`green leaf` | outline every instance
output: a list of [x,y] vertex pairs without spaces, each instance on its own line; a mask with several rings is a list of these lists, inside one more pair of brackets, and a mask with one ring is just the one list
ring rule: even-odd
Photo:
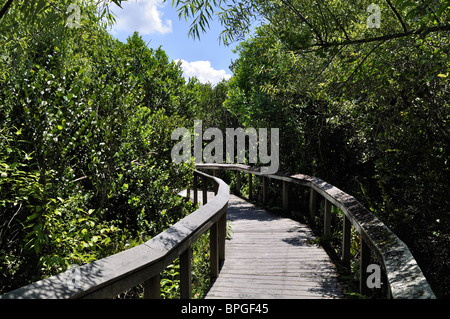
[[31,215],[27,217],[27,221],[33,220],[34,219],[38,217],[40,215],[36,212]]

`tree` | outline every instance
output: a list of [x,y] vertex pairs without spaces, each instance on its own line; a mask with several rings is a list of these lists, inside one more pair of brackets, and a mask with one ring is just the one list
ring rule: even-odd
[[448,145],[450,133],[448,123],[450,116],[448,81],[450,77],[448,32],[450,12],[449,0],[429,1],[388,0],[375,2],[380,9],[381,23],[379,29],[366,21],[376,11],[369,1],[309,0],[251,1],[214,1],[196,0],[174,2],[185,17],[192,22],[191,35],[197,37],[214,15],[223,23],[222,41],[226,43],[243,39],[250,31],[253,35],[238,46],[239,58],[233,65],[233,77],[229,82],[225,107],[231,110],[244,126],[280,127],[280,169],[316,175],[354,195],[385,222],[408,244],[438,296],[448,296],[450,281],[448,255],[450,217],[448,213],[449,150]]
[[193,173],[191,164],[176,165],[171,162],[171,132],[175,127],[185,126],[186,121],[178,112],[189,107],[185,84],[179,66],[170,60],[161,49],[154,50],[147,47],[136,33],[123,44],[109,35],[98,13],[98,7],[87,2],[79,2],[83,17],[80,29],[65,26],[64,1],[41,2],[33,1],[34,7],[23,6],[23,2],[13,1],[2,19],[2,26],[11,30],[0,37],[2,65],[0,81],[0,216],[0,291],[4,292],[65,270],[70,264],[83,264],[118,252],[157,234],[192,210],[194,206],[176,194],[185,188]]
[[450,15],[450,2],[446,0],[434,1],[430,0],[413,2],[408,0],[383,0],[378,5],[383,15],[383,22],[380,30],[371,30],[361,33],[359,27],[366,23],[368,17],[367,10],[372,1],[361,1],[323,0],[314,2],[307,0],[256,0],[252,1],[198,0],[174,0],[172,4],[178,7],[179,16],[191,21],[190,36],[200,37],[200,29],[205,33],[210,21],[215,14],[224,27],[222,34],[222,40],[226,43],[242,38],[251,31],[251,27],[256,23],[263,24],[269,23],[280,31],[292,35],[296,35],[296,46],[298,50],[302,50],[314,48],[325,48],[352,44],[376,42],[435,32],[444,32],[450,29],[448,22]]

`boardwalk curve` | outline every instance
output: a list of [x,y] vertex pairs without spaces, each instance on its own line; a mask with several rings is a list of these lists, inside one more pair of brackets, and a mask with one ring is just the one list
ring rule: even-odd
[[329,257],[321,247],[309,242],[315,238],[311,230],[305,225],[293,220],[268,211],[258,207],[234,195],[230,195],[229,206],[227,212],[227,219],[232,223],[233,237],[226,242],[225,260],[219,275],[204,298],[243,298],[266,299],[277,298],[342,298],[342,293],[338,286],[337,271]]
[[[215,280],[205,298],[337,298],[342,297],[337,278],[337,272],[328,256],[323,249],[310,243],[315,238],[311,230],[302,224],[260,208],[230,194],[229,186],[221,179],[195,170],[189,195],[195,204],[204,202],[198,209],[153,238],[142,244],[111,256],[80,266],[4,294],[0,299],[45,298],[112,298],[142,282],[144,289],[144,298],[161,298],[161,272],[176,259],[180,258],[180,296],[183,300],[192,298],[192,244],[203,234],[209,231],[210,243],[209,247],[210,275]],[[379,220],[352,196],[318,178],[300,174],[293,175],[281,173],[273,175],[262,175],[259,171],[244,165],[218,165],[201,165],[203,169],[213,169],[213,175],[220,169],[234,170],[236,174],[236,193],[240,193],[240,173],[248,173],[249,198],[253,198],[252,185],[252,175],[258,176],[261,180],[263,204],[267,199],[268,179],[282,181],[282,206],[284,211],[289,211],[289,187],[295,185],[310,187],[309,212],[311,219],[316,218],[318,196],[323,197],[323,231],[324,235],[330,234],[331,206],[336,206],[343,214],[342,251],[342,262],[349,262],[351,228],[360,234],[360,291],[368,290],[366,269],[371,259],[371,254],[375,254],[387,278],[386,297],[395,299],[436,298],[407,246]],[[226,216],[233,224],[233,238],[226,243]],[[207,192],[212,188],[215,192]]]

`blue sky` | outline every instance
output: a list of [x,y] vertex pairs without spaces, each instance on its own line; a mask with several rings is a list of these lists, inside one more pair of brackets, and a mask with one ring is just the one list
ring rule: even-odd
[[116,23],[110,31],[113,36],[124,42],[134,31],[138,31],[150,48],[156,48],[161,46],[171,60],[181,60],[185,77],[197,76],[202,83],[210,82],[214,84],[224,78],[228,79],[232,74],[229,68],[231,61],[237,59],[237,54],[232,52],[236,45],[227,46],[220,44],[218,38],[222,29],[220,23],[216,21],[210,22],[210,28],[207,33],[201,35],[201,39],[195,39],[188,37],[189,24],[183,17],[180,21],[177,13],[170,0],[164,3],[160,0],[130,0],[122,3],[122,9],[112,4],[111,8],[116,17]]

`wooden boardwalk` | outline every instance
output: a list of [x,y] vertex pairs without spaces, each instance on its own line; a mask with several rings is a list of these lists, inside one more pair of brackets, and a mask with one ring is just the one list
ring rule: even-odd
[[256,299],[307,298],[342,298],[342,293],[337,282],[337,271],[329,257],[322,248],[308,242],[315,238],[311,230],[306,226],[289,218],[285,218],[260,208],[234,195],[230,195],[229,207],[227,213],[228,219],[232,224],[233,235],[231,239],[226,241],[226,249],[225,260],[219,275],[204,298],[228,298],[233,299],[252,298]]

